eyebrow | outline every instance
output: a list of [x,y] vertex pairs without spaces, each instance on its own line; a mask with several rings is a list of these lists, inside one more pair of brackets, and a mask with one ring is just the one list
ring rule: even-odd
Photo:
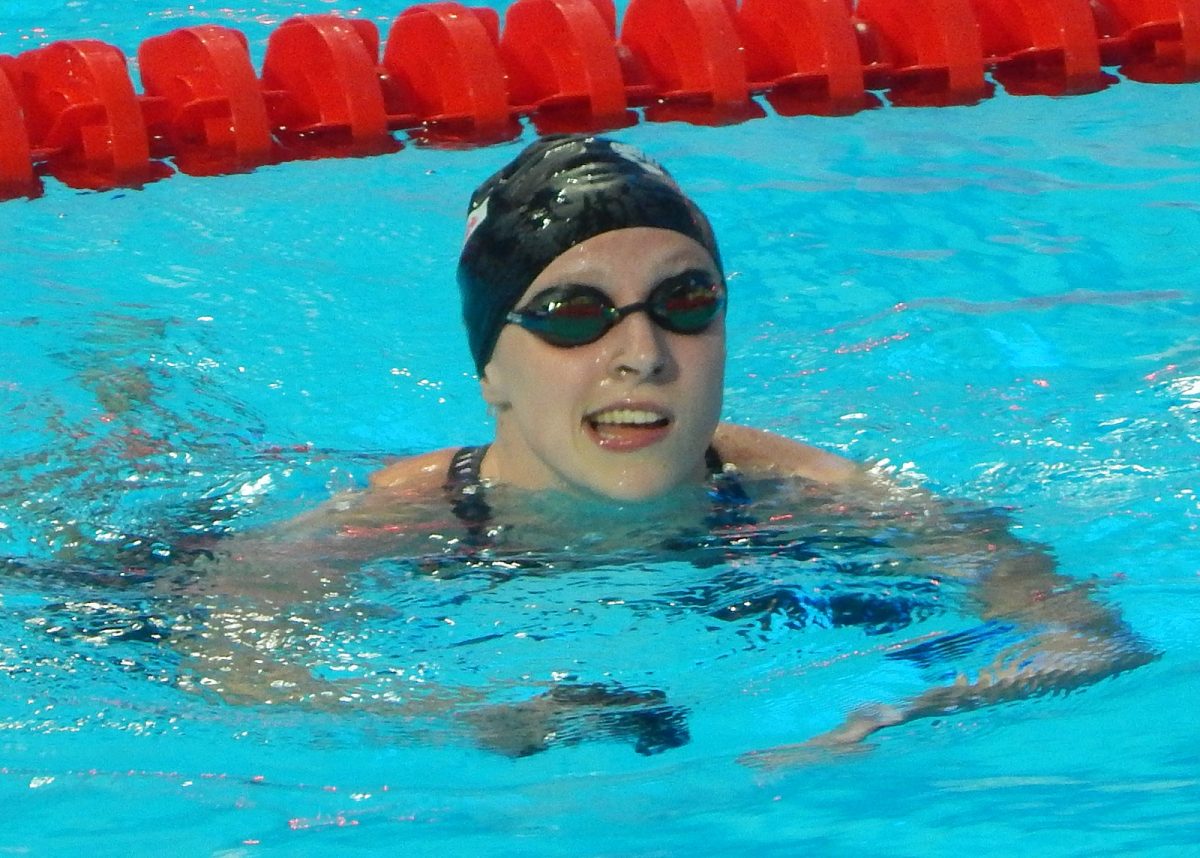
[[[689,270],[697,270],[719,274],[719,266],[703,251],[690,248],[681,248],[660,259],[657,270],[678,269],[666,274],[660,275],[656,273],[657,280],[661,280]],[[599,267],[594,260],[582,260],[569,271],[554,279],[555,282],[592,282],[601,277],[607,277],[607,267]]]
[[[651,290],[668,281],[694,273],[712,276],[716,282],[725,282],[714,265],[688,262],[686,264],[674,265],[664,262],[664,273],[659,273],[652,279],[650,287]],[[595,276],[590,270],[571,274],[566,274],[552,279],[538,290],[531,298],[551,290],[580,286],[592,288],[607,294],[609,290],[600,282],[602,278]]]

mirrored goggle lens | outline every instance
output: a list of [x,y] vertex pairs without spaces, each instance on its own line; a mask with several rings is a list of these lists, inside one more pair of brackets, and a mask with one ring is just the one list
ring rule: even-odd
[[699,333],[709,326],[722,307],[723,299],[719,286],[711,282],[689,282],[675,285],[664,293],[652,296],[648,309],[654,319],[664,328],[675,333],[690,334]]
[[534,310],[521,314],[520,324],[553,345],[566,346],[583,345],[597,340],[617,322],[617,312],[610,302],[601,294],[582,293],[560,297],[548,301]]
[[688,272],[657,286],[647,301],[616,308],[605,293],[590,287],[574,287],[552,290],[529,308],[509,314],[508,318],[553,345],[567,347],[586,345],[597,340],[626,316],[644,309],[659,326],[673,333],[694,334],[704,331],[719,313],[724,303],[723,289],[706,274],[698,272]]

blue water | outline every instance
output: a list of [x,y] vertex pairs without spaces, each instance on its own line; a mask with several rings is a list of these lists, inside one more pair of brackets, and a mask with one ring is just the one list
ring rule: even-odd
[[[467,193],[521,144],[458,152],[410,147],[390,157],[293,163],[220,179],[175,176],[142,189],[83,194],[49,181],[43,198],[0,205],[0,550],[8,569],[0,617],[0,784],[8,812],[0,849],[37,854],[124,853],[168,842],[179,854],[619,854],[734,853],[1061,855],[1190,854],[1200,830],[1200,757],[1194,714],[1200,699],[1200,479],[1200,290],[1200,152],[1194,142],[1200,87],[1153,87],[1125,81],[1100,94],[1065,99],[997,97],[972,108],[874,111],[840,119],[771,118],[720,129],[641,124],[620,135],[665,161],[712,215],[732,277],[727,416],[835,450],[952,497],[1011,510],[1017,534],[1050,548],[1065,574],[1091,583],[1163,657],[1150,666],[1079,692],[917,723],[879,734],[869,749],[766,775],[736,762],[745,751],[804,739],[834,725],[853,705],[915,693],[927,679],[914,665],[883,657],[889,646],[976,622],[952,609],[882,634],[816,625],[760,631],[676,606],[723,571],[646,558],[499,582],[486,578],[428,579],[399,562],[372,565],[336,596],[292,608],[282,640],[329,679],[353,678],[385,706],[441,681],[492,687],[494,698],[527,699],[561,673],[667,690],[671,704],[686,708],[690,743],[647,757],[621,738],[568,744],[517,761],[476,748],[471,732],[451,717],[386,717],[352,700],[323,711],[229,702],[179,689],[181,653],[155,636],[191,621],[152,579],[109,561],[132,535],[174,533],[191,525],[254,533],[355,485],[388,457],[489,437],[456,311],[453,271]],[[351,11],[340,3],[0,3],[0,53],[63,37],[102,36],[132,54],[145,37],[191,23],[219,21],[245,31],[259,55],[273,25],[293,11]],[[787,559],[750,557],[734,570],[756,581],[808,581]],[[396,9],[375,2],[358,12],[385,25]]]

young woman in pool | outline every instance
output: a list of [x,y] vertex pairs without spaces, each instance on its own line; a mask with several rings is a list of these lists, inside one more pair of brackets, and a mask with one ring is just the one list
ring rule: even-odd
[[[627,545],[630,522],[652,520],[656,537],[672,527],[705,522],[710,534],[732,527],[738,540],[747,539],[739,513],[757,484],[767,480],[792,486],[792,500],[815,495],[852,516],[883,518],[902,550],[937,567],[941,576],[972,576],[982,615],[1031,630],[1023,641],[997,656],[991,669],[901,704],[862,709],[816,744],[855,743],[880,728],[935,714],[1087,683],[1145,662],[1149,657],[1114,616],[1054,570],[1046,554],[1019,543],[995,520],[964,531],[936,501],[921,493],[904,492],[843,458],[767,432],[720,422],[724,381],[727,289],[718,247],[708,220],[662,168],[632,148],[602,138],[569,136],[540,139],[475,191],[457,274],[469,342],[483,395],[496,417],[495,439],[489,445],[442,450],[399,461],[372,476],[369,489],[333,502],[278,534],[284,539],[321,532],[344,540],[346,556],[369,554],[376,540],[400,539],[391,517],[415,506],[448,505],[466,529],[465,549],[498,548],[517,521],[518,544],[536,548],[538,498],[551,497],[575,510],[563,527],[605,531],[614,545]],[[519,707],[504,706],[488,743],[518,753],[536,749],[546,723],[575,707],[611,703],[612,697],[576,689],[550,693]],[[790,756],[792,749],[754,758],[765,763]]]
[[473,195],[458,274],[469,341],[483,396],[496,416],[495,440],[486,449],[444,450],[397,463],[372,479],[373,488],[439,490],[443,484],[487,483],[625,502],[647,502],[686,487],[701,487],[730,462],[744,475],[788,475],[827,483],[859,479],[859,469],[837,456],[759,430],[719,423],[724,385],[726,286],[717,245],[707,219],[663,169],[632,149],[601,138],[568,137],[540,139]]

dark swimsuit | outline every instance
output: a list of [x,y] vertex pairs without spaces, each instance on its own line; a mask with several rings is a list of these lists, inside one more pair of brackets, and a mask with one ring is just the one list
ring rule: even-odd
[[[455,515],[466,527],[473,543],[479,545],[487,542],[486,525],[491,520],[492,510],[486,499],[485,488],[480,475],[482,463],[490,445],[485,445],[463,447],[456,451],[448,468],[444,487],[445,495]],[[714,447],[706,449],[705,459],[710,475],[707,491],[712,504],[712,510],[706,521],[711,529],[752,523],[743,510],[749,502],[736,470],[727,467]]]
[[[839,535],[835,555],[822,540],[778,540],[769,528],[759,529],[748,509],[750,501],[735,468],[728,468],[712,446],[706,452],[706,465],[710,474],[707,490],[711,505],[704,522],[708,529],[663,539],[662,548],[676,556],[684,556],[699,567],[725,564],[728,550],[759,552],[773,556],[790,556],[803,561],[824,560],[832,563],[850,583],[813,594],[771,584],[745,592],[746,583],[734,568],[713,582],[713,592],[699,594],[699,603],[709,605],[712,616],[725,620],[743,620],[756,615],[777,613],[786,616],[790,625],[831,627],[856,626],[868,634],[889,633],[908,626],[936,609],[937,586],[907,583],[886,594],[854,586],[854,578],[874,576],[873,566],[842,555],[856,544],[867,551],[877,546],[877,538]],[[467,529],[465,544],[471,552],[495,548],[492,513],[479,472],[489,445],[461,447],[452,458],[443,488],[454,514]],[[725,588],[730,586],[739,594],[737,604],[727,608]],[[926,658],[928,646],[913,651],[913,659]],[[906,650],[890,657],[909,658]]]
[[[711,445],[704,456],[710,476],[707,491],[712,506],[705,520],[707,531],[663,542],[664,549],[681,552],[698,566],[724,565],[724,552],[705,553],[714,548],[758,549],[774,556],[794,556],[798,561],[827,560],[835,565],[837,580],[816,588],[752,580],[753,571],[731,566],[672,598],[672,603],[690,604],[716,619],[740,624],[739,633],[757,646],[774,637],[781,626],[793,629],[855,627],[868,635],[890,634],[911,626],[942,609],[937,583],[903,581],[888,586],[886,593],[856,584],[860,573],[868,586],[877,571],[869,561],[860,565],[851,558],[830,558],[827,548],[802,540],[793,544],[773,540],[769,528],[759,533],[748,510],[750,500],[735,468],[728,468]],[[575,738],[558,740],[569,744],[587,735],[621,737],[633,742],[638,753],[653,754],[688,743],[687,710],[668,704],[662,691],[632,692],[617,685],[567,683],[553,687],[547,696],[561,706],[562,735]],[[446,498],[469,534],[464,542],[471,552],[495,547],[492,516],[480,470],[489,445],[462,447],[453,454],[444,485]],[[951,675],[959,669],[955,660],[971,656],[981,648],[996,648],[1013,641],[1015,625],[994,620],[971,629],[943,635],[885,653],[888,659],[907,661],[924,670]],[[570,726],[577,707],[591,719],[582,728]],[[543,742],[516,751],[521,755],[545,749]],[[842,548],[853,541],[842,534],[838,540]],[[877,541],[864,538],[863,547],[872,548]]]

